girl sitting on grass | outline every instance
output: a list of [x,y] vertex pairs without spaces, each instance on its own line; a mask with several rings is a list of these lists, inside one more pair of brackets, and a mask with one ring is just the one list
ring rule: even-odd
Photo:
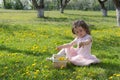
[[[88,25],[82,20],[77,20],[79,21],[75,21],[73,24],[72,31],[72,33],[76,35],[76,38],[72,41],[69,43],[62,45],[58,46],[57,49],[57,50],[61,50],[56,54],[59,55],[63,55],[65,54],[69,61],[73,64],[79,66],[87,66],[93,63],[94,65],[94,63],[98,63],[101,61],[95,57],[97,56],[91,54],[92,38],[90,34],[90,31]],[[51,58],[47,58],[47,60],[52,60],[52,56]],[[72,46],[77,45],[77,47],[75,48]]]

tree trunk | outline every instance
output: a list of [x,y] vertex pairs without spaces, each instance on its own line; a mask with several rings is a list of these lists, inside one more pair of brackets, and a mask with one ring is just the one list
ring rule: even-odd
[[37,9],[38,9],[38,17],[42,17],[40,18],[44,17],[44,0],[40,0],[39,5]]
[[4,7],[6,10],[6,0],[3,0]]
[[60,0],[60,13],[64,13],[64,9],[67,5],[67,3],[71,0]]
[[99,3],[101,7],[102,14],[103,16],[107,16],[107,10],[104,4],[107,0],[102,0],[104,1],[98,0]]
[[37,12],[38,10],[38,15],[37,16],[42,18],[43,16],[44,18],[44,9],[38,9]]
[[60,0],[60,13],[64,13],[63,4],[63,0]]
[[117,22],[117,26],[119,26],[120,28],[120,1],[118,0],[113,0],[114,4],[116,8],[116,12]]
[[60,13],[64,13],[64,9],[62,8],[60,8]]
[[64,0],[60,0],[60,13],[64,13],[63,1]]
[[40,0],[39,4],[38,2],[37,4],[37,0],[32,0],[32,2],[34,6],[37,10],[38,12],[37,16],[42,18],[43,16],[44,18],[44,0]]
[[107,10],[105,9],[101,9],[102,13],[103,16],[107,16]]
[[120,9],[116,9],[116,13],[117,19],[117,26],[119,26],[120,28]]

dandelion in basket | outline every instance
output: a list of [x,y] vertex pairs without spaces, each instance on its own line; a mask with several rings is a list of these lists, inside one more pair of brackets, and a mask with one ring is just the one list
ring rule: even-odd
[[67,59],[64,57],[59,57],[58,60],[63,61]]

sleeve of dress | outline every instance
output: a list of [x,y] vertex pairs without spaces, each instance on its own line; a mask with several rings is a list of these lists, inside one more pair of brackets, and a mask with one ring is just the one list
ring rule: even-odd
[[78,44],[77,43],[77,38],[78,40],[77,36],[74,40],[69,43],[71,46]]
[[87,45],[88,44],[92,42],[92,37],[90,35],[83,41],[82,42]]

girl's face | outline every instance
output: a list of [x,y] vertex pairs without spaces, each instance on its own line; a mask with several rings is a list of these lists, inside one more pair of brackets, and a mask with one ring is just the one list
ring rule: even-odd
[[80,27],[76,27],[75,29],[74,27],[74,31],[77,36],[82,38],[83,37],[87,34],[84,28]]

